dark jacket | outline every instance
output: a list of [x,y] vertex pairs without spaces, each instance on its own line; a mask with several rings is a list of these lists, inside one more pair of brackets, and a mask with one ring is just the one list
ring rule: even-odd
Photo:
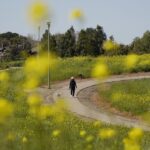
[[69,88],[72,89],[78,88],[77,87],[76,82],[73,78],[72,80],[71,78]]

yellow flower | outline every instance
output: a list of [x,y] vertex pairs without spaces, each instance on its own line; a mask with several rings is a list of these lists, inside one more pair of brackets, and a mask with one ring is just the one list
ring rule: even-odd
[[24,88],[27,89],[31,89],[36,88],[40,84],[43,77],[45,77],[45,76],[48,72],[48,68],[52,69],[53,66],[54,68],[55,62],[56,62],[54,57],[50,55],[50,58],[48,62],[48,58],[47,56],[43,54],[42,56],[41,54],[37,60],[37,57],[33,57],[28,59],[25,63],[24,69],[25,73],[25,77],[26,77],[24,84]]
[[99,79],[103,79],[107,77],[109,74],[108,68],[105,64],[99,63],[101,64],[97,64],[93,70],[92,72],[92,76]]
[[54,137],[58,137],[60,134],[61,133],[60,130],[54,130],[52,133],[53,138]]
[[36,94],[32,94],[34,95],[30,95],[28,98],[27,102],[30,107],[35,106],[40,106],[42,102],[42,98],[38,95]]
[[108,139],[114,137],[116,134],[115,130],[107,128],[105,129],[101,129],[99,133],[99,137],[103,139]]
[[38,25],[49,18],[49,9],[47,5],[40,0],[38,0],[34,2],[29,8],[28,14],[29,18],[34,24],[38,24]]
[[28,140],[27,137],[24,136],[22,139],[23,144],[24,143],[27,143]]
[[118,50],[119,49],[119,45],[115,42],[111,40],[108,40],[104,42],[103,45],[103,49],[107,51],[111,51]]
[[26,74],[30,76],[29,77],[31,76],[40,77],[46,74],[47,73],[49,64],[48,59],[46,56],[40,56],[38,60],[36,57],[34,57],[30,58],[26,61],[24,69]]
[[100,121],[96,121],[93,123],[94,127],[100,127],[101,126],[101,122]]
[[91,135],[90,135],[86,137],[86,142],[92,142],[94,139],[95,138]]
[[137,65],[138,60],[138,56],[134,54],[130,55],[128,55],[125,60],[125,66],[130,69],[131,68],[135,67],[136,63]]
[[13,105],[11,103],[4,99],[0,99],[0,123],[2,123],[6,120],[4,119],[8,119],[6,118],[9,117],[13,112]]
[[13,133],[9,132],[7,136],[7,140],[12,141],[16,138],[15,137]]
[[45,118],[49,117],[53,115],[53,111],[52,113],[53,110],[51,109],[52,107],[48,105],[43,105],[45,106],[41,106],[39,110],[39,111],[38,115],[39,114],[38,118],[41,119],[47,119]]
[[23,86],[23,88],[29,90],[34,89],[39,86],[39,79],[36,79],[36,76],[35,78],[31,78],[26,80]]
[[124,139],[123,140],[124,146],[124,150],[141,150],[140,145],[136,142],[131,140],[131,139],[126,138]]
[[86,133],[86,131],[85,130],[81,130],[80,132],[80,136],[83,137],[85,137]]
[[133,129],[128,133],[128,137],[123,140],[124,145],[125,149],[126,150],[140,150],[141,149],[140,144],[140,140],[141,140],[143,135],[143,131],[139,128],[135,128]]
[[130,139],[134,140],[138,140],[142,138],[143,134],[143,131],[139,128],[135,128],[131,130],[128,134]]
[[9,76],[7,72],[3,71],[1,71],[0,74],[0,81],[8,81],[9,80]]
[[81,9],[76,9],[72,10],[72,11],[70,15],[70,19],[75,20],[82,20],[84,17],[84,15]]

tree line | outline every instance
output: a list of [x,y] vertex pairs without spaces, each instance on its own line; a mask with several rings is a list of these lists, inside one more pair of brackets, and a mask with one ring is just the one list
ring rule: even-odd
[[[72,27],[69,29],[63,34],[56,34],[54,35],[50,34],[50,42],[49,40],[50,46],[50,50],[54,53],[61,57],[83,56],[87,56],[88,55],[92,56],[107,55],[126,55],[130,53],[142,54],[146,53],[150,53],[150,31],[146,31],[141,38],[139,37],[135,38],[132,43],[128,45],[122,44],[118,44],[117,50],[108,51],[104,49],[103,45],[106,40],[109,40],[113,42],[115,41],[113,36],[108,37],[101,26],[100,27],[98,24],[96,28],[92,28],[82,29],[79,33],[75,32],[74,28]],[[47,46],[48,40],[47,35],[48,37],[48,31],[46,30],[42,37],[41,42],[41,48],[43,50],[47,50]]]
[[[50,34],[50,50],[54,53],[61,57],[83,56],[87,56],[88,55],[92,56],[107,55],[126,55],[130,53],[142,54],[146,53],[150,53],[150,31],[146,31],[141,38],[139,37],[135,38],[132,43],[128,45],[122,44],[118,44],[117,50],[108,51],[104,49],[103,45],[106,40],[111,40],[109,41],[115,42],[114,37],[112,36],[108,37],[101,26],[97,25],[97,27],[95,28],[91,28],[83,29],[79,32],[75,32],[74,28],[72,27],[69,29],[63,34],[56,34],[54,35]],[[47,50],[47,44],[48,40],[47,35],[48,37],[48,31],[46,30],[42,37],[41,42],[41,49],[43,50]]]
[[[109,56],[116,55],[126,55],[130,53],[141,54],[150,53],[150,31],[146,31],[143,35],[142,37],[136,37],[132,42],[132,43],[127,45],[123,44],[118,44],[115,40],[113,36],[108,37],[101,26],[97,25],[97,27],[95,28],[89,28],[83,29],[79,32],[76,32],[73,27],[70,27],[65,33],[59,34],[49,34],[50,38],[49,40],[50,46],[50,50],[54,53],[60,57],[86,56],[90,56],[109,55]],[[40,43],[42,52],[43,51],[47,51],[48,47],[48,32],[46,29],[45,32],[42,36],[41,41],[38,42],[34,40],[30,37],[26,37],[18,34],[16,33],[9,32],[0,34],[0,58],[2,61],[2,58],[9,60],[24,59],[31,55],[35,54],[39,51],[37,49],[33,50],[36,45]],[[106,42],[107,40],[108,47],[113,47],[113,49],[111,50],[106,50],[107,44],[106,46]],[[114,43],[114,46],[110,46],[111,43]]]
[[0,59],[10,60],[23,59],[29,56],[32,52],[33,43],[36,43],[31,39],[33,38],[23,36],[16,33],[8,32],[0,34]]

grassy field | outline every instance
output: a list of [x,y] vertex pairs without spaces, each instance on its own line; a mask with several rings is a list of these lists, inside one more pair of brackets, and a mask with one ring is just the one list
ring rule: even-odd
[[144,113],[148,112],[150,108],[150,79],[144,79],[140,80],[124,81],[121,82],[111,83],[108,88],[101,88],[99,89],[101,97],[112,104],[112,106],[122,111],[130,112],[135,115],[141,115]]
[[[62,59],[63,58],[56,58],[56,63],[55,67],[51,66],[51,73],[50,71],[52,81],[68,79],[69,78],[72,76],[78,77],[81,73],[85,78],[87,78],[91,77],[91,74],[94,67],[97,63],[104,63],[107,65],[110,72],[110,74],[120,74],[130,72],[146,72],[150,71],[150,55],[148,54],[146,55],[142,55],[138,56],[138,61],[134,67],[132,69],[128,70],[125,66],[125,62],[126,56],[117,56],[109,57],[105,56],[97,57],[78,57]],[[13,66],[22,66],[23,62],[17,61],[19,62],[16,62],[0,63],[0,69]],[[46,82],[47,77],[44,78],[45,82]]]
[[141,55],[140,57],[139,55],[139,60],[136,65],[131,69],[133,70],[128,70],[125,66],[125,60],[126,56],[122,56],[106,57],[100,57],[96,58],[88,57],[78,57],[63,59],[57,59],[57,63],[56,67],[51,70],[51,79],[54,80],[62,80],[70,78],[71,76],[75,76],[76,77],[80,74],[81,74],[86,78],[87,78],[91,77],[91,73],[96,63],[99,62],[105,63],[107,65],[110,72],[110,74],[120,74],[128,72],[146,72],[150,71],[150,55]]
[[[33,150],[71,150],[87,150],[91,149],[97,150],[127,150],[128,147],[132,148],[136,147],[140,147],[144,150],[148,150],[150,146],[150,132],[145,132],[141,133],[138,129],[134,131],[133,129],[127,128],[121,126],[107,125],[101,122],[95,121],[85,121],[71,114],[65,109],[66,107],[64,103],[58,103],[52,106],[51,105],[47,107],[38,101],[39,97],[36,97],[37,99],[29,103],[29,96],[20,88],[22,80],[21,77],[20,70],[12,74],[9,84],[5,81],[6,82],[1,82],[0,86],[2,97],[6,99],[11,101],[14,106],[14,112],[8,118],[4,118],[3,114],[7,114],[8,106],[4,108],[0,100],[0,146],[2,150],[20,150],[24,149]],[[127,148],[125,149],[125,144]]]
[[[94,121],[86,121],[82,120],[71,114],[67,111],[66,106],[63,101],[60,101],[54,105],[45,105],[42,103],[42,99],[37,93],[27,94],[27,90],[24,86],[26,82],[31,83],[37,86],[37,85],[34,79],[40,79],[41,76],[46,81],[47,77],[44,78],[43,75],[47,69],[43,69],[42,66],[38,67],[33,67],[36,63],[31,60],[26,67],[26,69],[12,70],[4,73],[0,73],[0,140],[0,148],[3,150],[27,150],[25,149],[32,150],[44,150],[81,150],[85,149],[104,150],[127,150],[132,149],[139,150],[141,146],[142,150],[148,150],[150,146],[150,132],[143,132],[139,129],[131,129],[119,126],[107,125],[106,124]],[[90,77],[92,69],[95,65],[99,58],[84,57],[77,57],[79,58],[57,59],[57,64],[51,72],[51,77],[52,81],[68,79],[71,75],[77,76],[82,73],[86,77]],[[117,74],[129,71],[123,67],[123,60],[125,57],[120,57],[101,57],[100,61],[105,61],[105,62],[111,70],[112,74]],[[134,72],[139,71],[147,71],[150,69],[145,60],[149,60],[150,55],[144,55],[140,57],[139,64],[134,67],[132,71]],[[42,81],[37,83],[43,83]]]
[[0,61],[0,70],[3,69],[5,69],[13,67],[19,67],[23,66],[24,62],[25,61]]

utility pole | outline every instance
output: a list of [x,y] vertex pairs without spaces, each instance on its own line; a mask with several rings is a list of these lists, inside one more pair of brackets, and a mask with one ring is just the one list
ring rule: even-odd
[[37,58],[39,58],[40,48],[40,31],[41,29],[39,24],[38,29],[38,41],[37,54]]
[[50,34],[49,36],[50,32],[50,22],[47,22],[48,30],[48,44],[47,42],[48,46],[48,89],[52,88],[50,86],[50,42],[49,44]]

